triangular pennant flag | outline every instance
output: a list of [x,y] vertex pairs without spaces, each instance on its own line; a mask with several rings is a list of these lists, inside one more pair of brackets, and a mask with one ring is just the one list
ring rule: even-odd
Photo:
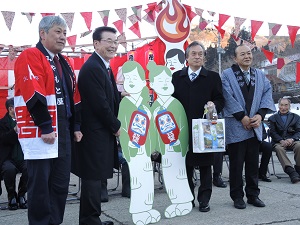
[[287,25],[289,34],[292,47],[294,47],[294,44],[297,33],[300,28],[299,26],[293,26]]
[[232,39],[233,38],[237,45],[240,45],[240,43],[236,43],[241,39],[239,37],[234,34],[231,34]]
[[219,14],[219,27],[222,28],[222,27],[225,23],[230,17],[229,15],[221,14]]
[[16,12],[6,11],[1,11],[5,21],[7,28],[8,26],[9,31],[11,31],[12,24],[14,19],[15,13]]
[[298,62],[296,62],[296,82],[297,84],[300,80],[300,63]]
[[164,0],[160,2],[156,5],[155,10],[157,13],[161,11],[163,7],[162,4],[163,6],[163,1],[166,1]]
[[74,35],[67,37],[67,41],[70,47],[71,47],[73,51],[73,53],[76,45],[76,43],[77,35]]
[[14,45],[10,45],[8,46],[8,50],[9,54],[8,52],[8,57],[11,61],[15,59],[13,58],[15,58],[17,54],[17,50],[12,46]]
[[150,11],[150,12],[146,14],[143,18],[143,19],[152,25],[154,25],[155,20],[155,16],[153,15],[153,11]]
[[234,18],[234,25],[235,23],[234,27],[235,25],[234,34],[236,38],[237,38],[239,34],[241,25],[245,22],[246,19],[245,18],[235,17]]
[[134,13],[134,16],[135,14],[140,22],[141,20],[142,16],[141,18],[142,5],[137,5],[139,6],[135,6],[131,7]]
[[123,21],[121,20],[120,20],[113,22],[113,23],[121,35],[123,32]]
[[91,27],[92,16],[92,12],[80,12],[80,13],[84,19],[85,22],[88,29],[89,31]]
[[119,43],[126,49],[127,49],[127,45],[125,32],[123,32],[123,33],[119,35],[117,39],[118,39]]
[[22,15],[25,15],[30,23],[32,22],[32,17],[35,16],[35,13],[29,13],[21,12]]
[[84,37],[88,35],[93,31],[91,30],[87,31],[82,33],[81,34],[80,38]]
[[275,36],[281,27],[282,25],[281,24],[269,23],[269,36]]
[[291,60],[287,58],[277,58],[277,77],[279,77],[279,75],[283,67],[290,62],[291,62]]
[[130,27],[129,28],[132,32],[136,34],[140,39],[141,37],[141,35],[139,26],[139,22],[137,22]]
[[263,21],[261,21],[251,20],[251,35],[252,41],[254,41],[254,37],[255,37],[258,31],[262,25],[263,23]]
[[74,18],[74,13],[61,13],[62,17],[64,18],[66,22],[68,27],[69,27],[70,31],[71,31]]
[[157,3],[155,2],[151,3],[149,3],[147,4],[148,8],[144,10],[147,14],[148,13],[151,11],[155,11],[156,9]]
[[196,14],[200,16],[201,18],[204,10],[199,8],[197,8],[195,7]]
[[196,13],[192,11],[191,6],[184,4],[183,5],[186,11],[188,17],[190,21],[191,22],[193,18],[197,15]]
[[274,53],[267,50],[263,48],[260,50],[262,50],[264,54],[271,64],[272,64],[273,59],[274,55]]
[[214,17],[214,16],[216,13],[212,11],[206,11],[208,12],[210,16]]
[[135,14],[131,14],[133,15],[128,16],[128,18],[133,25],[135,23],[140,20],[138,18]]
[[200,17],[199,25],[199,29],[202,31],[203,30],[207,27],[208,23],[204,18]]
[[99,11],[97,12],[101,15],[100,16],[102,19],[104,26],[107,26],[108,25],[108,21],[109,15],[110,10],[102,10],[104,11]]
[[125,25],[126,23],[127,13],[127,9],[125,8],[121,8],[119,9],[115,9],[116,14],[118,15],[120,19],[124,22]]
[[55,13],[41,13],[42,17],[55,15]]
[[243,44],[244,44],[250,48],[251,50],[256,47],[256,45],[249,42],[245,40],[243,40]]
[[220,34],[223,40],[224,37],[225,31],[226,30],[224,30],[221,28],[215,25],[214,25],[216,29],[217,29]]

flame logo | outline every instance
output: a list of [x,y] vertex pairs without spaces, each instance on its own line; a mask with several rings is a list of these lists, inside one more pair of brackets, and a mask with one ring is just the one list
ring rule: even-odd
[[[155,21],[156,25],[157,32],[161,39],[166,42],[173,43],[177,43],[185,40],[188,38],[190,31],[190,23],[186,13],[185,8],[177,1],[179,0],[169,0],[166,7],[161,11],[157,17],[156,22]],[[172,7],[170,5],[169,1],[173,2],[171,3]]]

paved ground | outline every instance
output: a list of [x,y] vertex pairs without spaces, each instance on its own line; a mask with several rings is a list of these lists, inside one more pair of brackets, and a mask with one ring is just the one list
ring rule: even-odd
[[[266,204],[266,208],[258,208],[247,204],[247,208],[243,210],[235,209],[229,195],[229,188],[222,189],[222,188],[213,187],[212,197],[210,203],[211,211],[207,213],[202,213],[198,211],[198,205],[193,209],[191,213],[185,216],[171,219],[166,219],[163,215],[164,210],[170,203],[170,202],[164,189],[157,179],[157,174],[155,174],[155,196],[153,208],[161,212],[163,218],[156,224],[163,225],[175,225],[179,224],[192,225],[230,225],[236,225],[240,224],[247,225],[260,225],[264,224],[285,225],[300,225],[300,183],[296,184],[291,184],[290,179],[284,174],[276,156],[274,156],[276,172],[284,177],[280,179],[271,174],[272,183],[260,182],[259,185],[261,192],[260,197]],[[130,201],[128,198],[122,198],[120,192],[120,186],[114,191],[109,191],[109,202],[102,204],[103,213],[100,218],[103,220],[112,220],[117,225],[124,225],[133,224],[128,210]],[[18,209],[17,211],[0,210],[0,225],[27,225],[27,210]],[[66,210],[63,225],[78,225],[78,219],[79,202],[76,196],[70,196],[70,200],[67,201]],[[77,186],[70,186],[70,192],[78,192],[78,178],[72,175],[71,184]],[[109,188],[116,188],[117,178],[116,174],[113,179],[109,181]],[[225,181],[228,181],[228,170],[225,162],[223,176]],[[3,193],[0,197],[1,202],[6,201],[6,193]],[[269,167],[272,174],[273,171],[270,163]],[[5,207],[7,203],[2,203],[1,207]],[[290,154],[291,160],[294,155]],[[5,189],[2,183],[2,188]]]

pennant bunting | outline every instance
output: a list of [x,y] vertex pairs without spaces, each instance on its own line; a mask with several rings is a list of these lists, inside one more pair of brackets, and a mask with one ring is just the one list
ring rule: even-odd
[[267,50],[263,48],[261,48],[261,49],[265,56],[269,61],[272,65],[272,63],[274,55],[274,53]]
[[155,8],[155,11],[158,13],[162,10],[163,6],[163,1],[162,1],[158,3]]
[[8,26],[9,31],[11,31],[11,29],[13,22],[15,14],[15,12],[7,11],[1,11],[5,21],[7,28]]
[[279,75],[283,67],[290,62],[291,62],[291,60],[287,58],[277,58],[277,77],[279,77]]
[[135,22],[139,21],[138,17],[134,14],[133,14],[128,17],[128,18],[132,24],[137,23]]
[[204,11],[203,9],[197,8],[195,6],[195,10],[196,14],[200,16],[201,18]]
[[98,11],[98,13],[99,13],[105,27],[106,26],[108,25],[108,21],[109,15],[110,10],[104,10],[102,11]]
[[184,4],[183,5],[186,11],[188,17],[190,21],[191,22],[193,18],[197,15],[196,13],[192,11],[191,6]]
[[125,8],[121,8],[119,9],[115,9],[116,14],[118,15],[120,19],[124,22],[125,25],[126,23],[127,13],[127,9]]
[[73,52],[74,52],[76,44],[77,35],[73,35],[68,37],[67,36],[67,41],[70,47],[72,48]]
[[142,6],[143,5],[137,5],[139,6],[135,6],[131,7],[134,14],[135,16],[136,14],[136,16],[140,22],[142,18],[141,16]]
[[296,62],[296,82],[297,84],[300,80],[300,62]]
[[294,44],[297,33],[300,27],[298,26],[293,26],[287,25],[288,29],[288,32],[289,34],[292,47],[294,47]]
[[139,22],[137,22],[130,27],[129,28],[130,30],[140,38],[141,38],[141,35],[139,26]]
[[152,25],[154,25],[155,20],[155,16],[153,16],[153,12],[150,12],[144,16],[143,19]]
[[88,35],[93,31],[91,30],[81,33],[80,38],[84,37]]
[[127,45],[125,32],[124,32],[120,34],[117,39],[118,39],[119,43],[125,48],[125,51],[127,49]]
[[231,34],[231,36],[237,44],[238,45],[240,45],[236,42],[239,41],[240,38],[234,34]]
[[219,27],[222,28],[222,27],[225,23],[230,17],[229,15],[221,14],[219,14]]
[[282,25],[281,24],[269,23],[268,22],[269,28],[269,36],[275,36],[278,32]]
[[224,31],[221,27],[214,25],[216,29],[217,29],[220,34],[223,40],[225,33],[225,29]]
[[234,18],[234,28],[235,26],[234,33],[235,37],[237,38],[239,34],[241,25],[247,20],[245,18],[235,17]]
[[88,29],[89,31],[91,27],[92,16],[92,12],[80,12],[80,13],[84,19],[85,22]]
[[41,13],[42,17],[55,15],[55,13]]
[[214,17],[214,16],[216,13],[212,11],[206,11],[208,12],[210,16]]
[[32,17],[35,16],[35,13],[29,13],[21,12],[22,15],[25,15],[30,23],[32,22]]
[[65,20],[70,31],[71,31],[74,18],[74,13],[61,13],[62,16]]
[[263,21],[261,21],[251,20],[251,35],[252,41],[254,41],[254,37],[255,37],[258,31],[262,25],[263,23]]
[[200,17],[199,24],[199,29],[202,31],[207,27],[208,23],[204,18]]
[[123,32],[123,21],[121,20],[120,20],[113,22],[113,23],[121,35]]
[[148,13],[151,11],[155,11],[156,9],[157,3],[155,2],[151,3],[149,3],[147,4],[148,8],[144,10],[147,14]]
[[10,45],[8,46],[8,50],[9,54],[8,52],[8,57],[11,61],[15,59],[13,58],[15,58],[17,54],[17,50],[12,46],[14,45]]

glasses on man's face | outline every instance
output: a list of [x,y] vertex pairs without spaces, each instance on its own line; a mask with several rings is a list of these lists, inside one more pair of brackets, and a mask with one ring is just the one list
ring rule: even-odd
[[114,41],[110,39],[102,39],[99,41],[104,41],[110,45],[114,45],[113,44],[117,46],[118,44],[119,46],[119,41],[117,40]]

